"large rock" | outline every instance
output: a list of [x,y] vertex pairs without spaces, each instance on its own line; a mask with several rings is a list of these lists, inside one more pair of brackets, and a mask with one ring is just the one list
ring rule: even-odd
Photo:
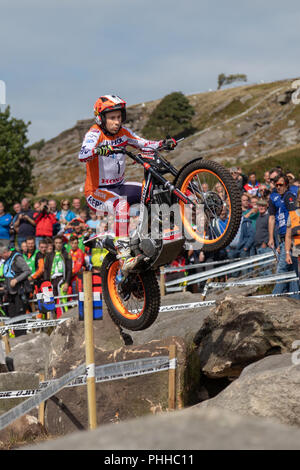
[[294,341],[299,339],[300,323],[300,317],[299,313],[300,301],[288,298],[279,298],[257,299],[249,297],[226,297],[212,312],[206,319],[193,340],[198,347],[202,373],[211,378],[230,377],[239,376],[244,367],[269,355],[292,352],[292,345]]
[[[131,450],[158,450],[155,454],[161,457],[161,450],[213,450],[259,450],[300,449],[300,430],[294,427],[280,424],[274,420],[245,416],[218,408],[200,409],[193,407],[188,409],[130,420],[123,423],[100,426],[95,430],[86,432],[77,432],[64,437],[33,446],[23,447],[23,450],[106,450],[105,457],[111,458],[115,450],[126,450],[129,456]],[[194,461],[186,460],[186,463],[202,464],[194,457]],[[147,459],[147,454],[141,458]],[[150,463],[156,463],[153,459]]]
[[267,418],[275,418],[282,423],[287,424],[300,426],[300,366],[294,363],[292,354],[286,353],[286,354],[267,357],[245,368],[239,378],[233,382],[217,396],[196,406],[205,407],[217,407],[233,411],[243,415],[259,416]]
[[28,442],[32,442],[36,439],[45,439],[47,435],[45,428],[39,423],[37,418],[31,415],[24,415],[19,418],[2,430],[0,430],[0,450],[8,450],[17,446],[28,444]]
[[[103,382],[96,385],[97,411],[97,422],[102,424],[166,410],[168,406],[168,370],[162,372],[124,379]],[[177,351],[176,385],[177,395],[177,406],[182,408],[185,398],[184,391],[189,390],[196,381],[190,378],[193,372],[188,369],[191,352],[186,346],[182,338],[169,337],[163,340],[153,340],[140,346],[125,346],[118,332],[115,341],[107,342],[107,335],[100,321],[94,323],[94,349],[96,366],[135,359],[162,356],[168,356],[170,343],[175,343]],[[51,341],[48,364],[48,379],[60,378],[77,366],[85,362],[84,324],[75,318],[71,318],[57,327],[51,336]],[[48,401],[46,409],[46,428],[52,434],[66,434],[78,429],[86,429],[88,425],[87,394],[86,386],[64,388]],[[199,364],[193,369],[199,379]],[[116,330],[115,324],[111,323],[111,328]],[[109,351],[107,347],[109,343],[112,347]]]
[[27,334],[19,336],[15,338],[10,338],[10,343],[11,351],[8,355],[13,359],[14,369],[17,371],[32,372],[34,373],[45,374],[45,364],[48,353],[50,342],[50,336],[44,332],[32,333],[27,332]]

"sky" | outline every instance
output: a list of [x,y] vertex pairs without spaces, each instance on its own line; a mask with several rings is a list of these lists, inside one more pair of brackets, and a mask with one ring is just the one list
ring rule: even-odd
[[0,0],[0,82],[5,82],[6,104],[10,106],[12,116],[31,122],[28,135],[31,144],[42,139],[47,140],[72,127],[77,120],[91,118],[93,114],[93,104],[99,96],[112,93],[121,96],[129,105],[158,99],[175,90],[188,94],[216,89],[218,74],[242,73],[247,75],[249,84],[299,77],[300,7],[298,0],[254,0],[242,2],[238,0],[180,0],[51,0],[44,2],[37,0]]

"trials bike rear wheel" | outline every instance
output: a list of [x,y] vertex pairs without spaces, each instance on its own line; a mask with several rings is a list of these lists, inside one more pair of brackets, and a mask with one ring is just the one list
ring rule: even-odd
[[[179,173],[174,182],[174,185],[203,208],[201,228],[197,227],[192,221],[192,217],[186,215],[187,209],[182,201],[179,201],[179,210],[180,216],[185,232],[189,234],[190,239],[196,240],[202,247],[203,251],[208,252],[219,250],[227,246],[233,239],[238,231],[241,219],[241,198],[238,186],[226,168],[214,161],[201,159],[190,163]],[[220,224],[220,215],[225,213],[224,210],[227,214],[227,219]]]
[[160,306],[160,289],[154,272],[150,270],[139,273],[130,273],[125,280],[121,272],[119,262],[113,254],[109,253],[104,260],[101,269],[103,296],[110,315],[114,322],[118,325],[132,331],[142,330],[148,328],[156,319],[158,315]]

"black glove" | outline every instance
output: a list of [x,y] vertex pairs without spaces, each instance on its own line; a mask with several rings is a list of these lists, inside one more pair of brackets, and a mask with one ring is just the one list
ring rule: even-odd
[[162,143],[162,147],[166,150],[173,150],[177,145],[177,143],[175,139],[169,136],[167,136],[166,139],[164,139]]
[[104,145],[102,146],[98,146],[96,149],[95,153],[96,153],[101,156],[106,156],[111,152],[113,151],[113,147],[109,145]]

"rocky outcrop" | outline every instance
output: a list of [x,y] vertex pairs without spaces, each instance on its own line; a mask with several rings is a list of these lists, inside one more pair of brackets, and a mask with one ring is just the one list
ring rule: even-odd
[[300,426],[300,367],[293,359],[293,354],[285,354],[267,357],[245,368],[242,372],[239,378],[234,381],[216,397],[197,405],[204,408],[217,407],[249,416],[258,416],[266,418],[274,418],[284,424],[295,425]]
[[31,415],[24,415],[19,418],[2,430],[0,430],[0,450],[9,450],[25,444],[23,443],[33,442],[36,440],[42,440],[47,437],[47,433],[44,427],[39,423],[37,418]]
[[[206,93],[195,94],[188,97],[195,110],[195,115],[192,123],[195,133],[184,140],[172,154],[172,163],[179,168],[192,159],[202,155],[235,163],[237,159],[248,159],[263,156],[275,150],[284,150],[291,145],[298,145],[300,141],[300,120],[298,116],[293,116],[294,128],[289,130],[290,115],[296,107],[291,101],[291,87],[292,81],[286,80],[269,84],[247,85]],[[35,158],[34,174],[38,195],[54,195],[60,197],[73,195],[82,196],[85,177],[85,165],[78,162],[78,154],[84,135],[93,123],[93,118],[78,120],[74,126],[46,142],[40,150],[32,150],[32,154]],[[160,101],[156,100],[151,102],[128,106],[127,121],[127,126],[139,134],[142,130],[153,110]],[[144,174],[141,167],[128,164],[126,171],[126,178],[139,181]],[[247,138],[247,148],[243,145]]]
[[[100,426],[95,430],[83,433],[76,432],[68,436],[25,448],[22,450],[106,450],[105,457],[114,458],[114,451],[121,450],[127,451],[129,456],[131,450],[155,450],[160,458],[163,450],[231,450],[267,450],[300,449],[300,430],[294,427],[281,424],[274,420],[267,419],[250,416],[242,416],[236,413],[218,408],[201,409],[193,407],[188,409],[169,413],[164,413],[154,416],[147,416],[117,424],[111,424]],[[185,464],[191,463],[200,465],[200,461],[196,461],[196,457],[191,461],[187,453]],[[161,460],[156,462],[163,464]],[[154,464],[155,460],[149,462]]]
[[275,298],[261,299],[227,296],[204,321],[203,325],[195,336],[194,341],[198,348],[201,371],[209,378],[237,377],[246,366],[269,355],[292,352],[292,345],[294,341],[299,339],[300,323],[299,309],[300,301],[288,298]]

